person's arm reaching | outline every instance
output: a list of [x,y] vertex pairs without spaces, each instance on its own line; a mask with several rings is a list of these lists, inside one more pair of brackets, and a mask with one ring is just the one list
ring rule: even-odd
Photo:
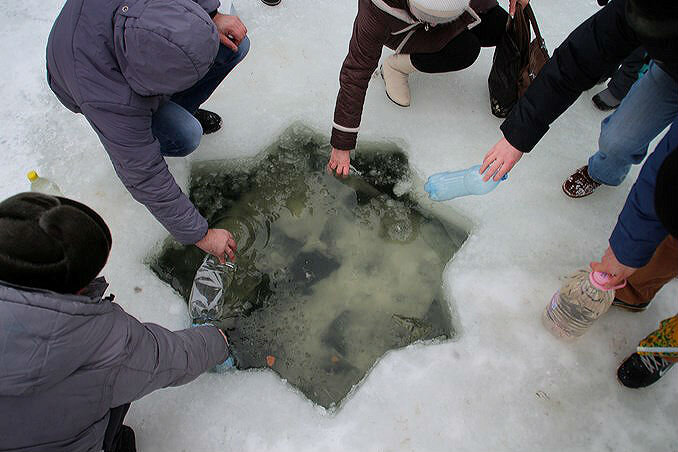
[[617,223],[609,240],[609,247],[600,262],[591,262],[591,268],[595,271],[605,272],[616,276],[609,281],[608,286],[612,287],[628,277],[638,268],[642,267],[648,263],[658,246],[669,234],[656,215],[654,199],[657,175],[662,164],[668,155],[678,148],[678,126],[676,122],[645,162],[620,214]]
[[350,151],[355,148],[367,88],[372,75],[378,64],[388,32],[380,19],[382,14],[371,2],[363,0],[359,2],[359,10],[354,23],[353,33],[349,45],[349,52],[343,64],[340,75],[340,88],[336,102],[331,140],[332,152],[327,168],[330,173],[334,172],[338,175],[347,176],[349,171],[350,159]]
[[149,112],[131,107],[115,104],[97,104],[87,103],[82,105],[82,111],[99,136],[113,164],[115,171],[134,199],[143,204],[172,235],[175,239],[183,244],[195,244],[205,251],[215,255],[223,261],[225,253],[232,259],[235,248],[235,242],[228,231],[208,230],[207,221],[197,210],[177,184],[169,170],[161,153],[159,143],[152,133],[151,128],[152,117]]
[[193,380],[209,369],[225,361],[229,355],[227,343],[223,332],[214,326],[201,326],[173,332],[158,325],[148,323],[143,324],[118,307],[116,328],[126,328],[125,349],[124,361],[119,364],[119,369],[113,381],[111,406],[117,406],[132,402],[160,388],[183,385]]
[[602,76],[611,72],[638,46],[639,42],[626,22],[624,14],[626,0],[615,0],[595,14],[571,33],[568,37],[557,49],[523,96],[518,101],[501,127],[504,136],[486,155],[481,166],[480,172],[485,174],[485,181],[494,174],[494,180],[500,180],[518,161],[523,154],[531,151],[548,130],[550,125],[586,90],[594,86]]

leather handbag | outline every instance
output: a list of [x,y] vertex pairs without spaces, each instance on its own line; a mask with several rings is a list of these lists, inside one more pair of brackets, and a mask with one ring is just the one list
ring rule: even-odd
[[[514,17],[507,20],[506,30],[495,50],[493,62],[488,81],[492,114],[502,119],[507,116],[517,101],[524,93],[549,59],[549,55],[532,9],[529,4],[523,8],[517,3]],[[531,29],[535,30],[535,38],[531,41]]]

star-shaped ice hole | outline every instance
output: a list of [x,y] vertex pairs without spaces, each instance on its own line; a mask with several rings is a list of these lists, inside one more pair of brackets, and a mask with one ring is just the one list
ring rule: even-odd
[[[193,164],[189,197],[213,227],[231,230],[238,244],[236,276],[225,297],[224,317],[217,322],[226,330],[241,369],[269,367],[313,401],[326,408],[336,408],[386,351],[420,341],[447,339],[454,336],[449,307],[442,289],[442,274],[445,266],[467,238],[467,230],[422,208],[406,190],[411,176],[406,156],[392,144],[363,145],[352,159],[352,174],[342,181],[323,172],[328,156],[327,138],[299,124],[290,127],[275,143],[257,157],[246,161],[206,161]],[[194,275],[204,256],[195,246],[183,247],[169,238],[151,265],[156,274],[188,300]]]

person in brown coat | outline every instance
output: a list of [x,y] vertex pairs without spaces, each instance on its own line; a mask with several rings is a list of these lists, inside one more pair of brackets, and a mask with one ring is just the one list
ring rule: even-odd
[[[396,51],[382,65],[381,72],[389,99],[401,106],[406,107],[410,105],[408,77],[411,72],[438,73],[457,71],[467,68],[477,59],[481,47],[491,47],[497,44],[505,31],[508,13],[493,0],[360,0],[348,52],[340,73],[340,88],[336,103],[331,140],[332,152],[327,171],[344,176],[348,174],[350,162],[350,150],[355,149],[367,86],[378,64],[384,46]],[[517,0],[510,0],[510,10],[512,14]],[[527,4],[527,0],[518,0],[523,4]]]

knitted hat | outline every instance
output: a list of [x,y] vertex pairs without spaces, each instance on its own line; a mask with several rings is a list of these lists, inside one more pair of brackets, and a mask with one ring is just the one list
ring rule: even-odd
[[408,0],[410,10],[416,18],[424,22],[435,24],[450,22],[461,16],[469,7],[470,0]]
[[678,199],[678,148],[670,153],[665,159],[658,172],[655,189],[655,210],[659,219],[663,225],[673,237],[678,238],[678,202],[675,200]]
[[170,95],[184,90],[192,86],[204,77],[215,60],[219,47],[219,38],[216,26],[209,16],[198,3],[192,0],[147,0],[137,2],[131,6],[124,4],[119,9],[121,20],[117,21],[114,31],[114,44],[116,57],[122,73],[131,88],[140,96]]
[[625,13],[628,24],[636,33],[641,41],[651,41],[674,40],[678,38],[678,1],[674,0],[627,0]]
[[45,289],[63,293],[74,293],[87,286],[98,274],[106,263],[111,247],[111,234],[103,219],[87,206],[72,200],[35,193],[20,193],[0,203],[0,280],[13,284],[27,287]]

